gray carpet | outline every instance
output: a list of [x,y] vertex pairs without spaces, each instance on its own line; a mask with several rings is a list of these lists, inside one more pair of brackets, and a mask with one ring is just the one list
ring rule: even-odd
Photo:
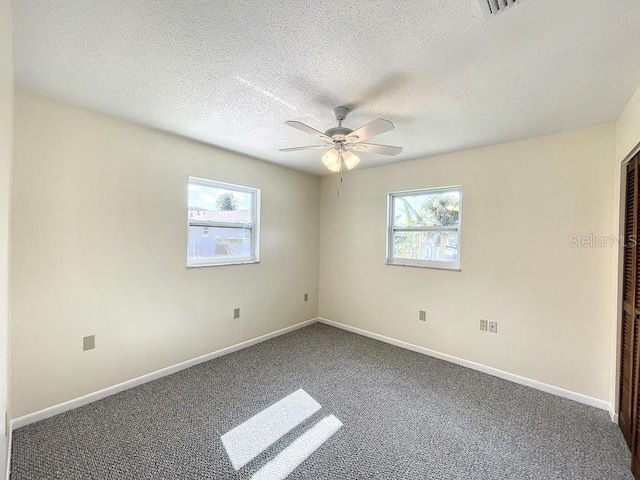
[[[621,434],[605,412],[465,368],[316,323],[305,328],[14,431],[11,480],[41,479],[246,479],[325,415],[335,414],[344,426],[288,477],[292,480],[349,479],[608,479],[633,479],[628,470],[630,457]],[[321,404],[323,408],[237,472],[232,468],[219,436],[301,387]]]

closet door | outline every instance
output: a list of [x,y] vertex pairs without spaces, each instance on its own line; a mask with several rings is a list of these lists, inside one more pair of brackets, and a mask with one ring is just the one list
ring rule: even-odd
[[640,229],[639,187],[640,179],[640,154],[637,154],[630,163],[628,170],[633,168],[634,186],[634,225],[635,235],[631,243],[634,254],[633,262],[634,270],[634,308],[633,325],[632,329],[633,333],[632,366],[633,370],[632,374],[631,393],[632,400],[631,419],[631,437],[632,471],[636,479],[640,479],[640,399],[640,280],[640,245],[638,242],[638,236]]
[[637,157],[627,164],[626,177],[626,194],[625,207],[623,277],[623,306],[621,336],[620,383],[619,424],[627,444],[632,447],[632,438],[634,405],[636,377],[636,360],[638,356],[638,330],[636,308],[640,306],[636,301],[638,286],[638,249],[635,243],[638,227],[638,214]]

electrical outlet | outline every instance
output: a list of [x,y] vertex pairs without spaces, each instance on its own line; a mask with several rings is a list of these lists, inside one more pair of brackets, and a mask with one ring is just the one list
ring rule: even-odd
[[488,322],[488,332],[493,333],[497,333],[498,331],[498,327],[497,322],[490,322],[492,321]]
[[426,311],[422,310],[420,310],[419,313],[419,321],[426,321]]
[[488,329],[488,321],[486,320],[481,319],[480,322],[480,330],[483,331],[487,331]]
[[87,336],[83,337],[83,351],[85,351],[90,350],[95,348],[95,335],[90,335],[92,336]]
[[309,298],[309,294],[307,293],[305,293],[304,296],[304,301],[307,302]]
[[233,318],[235,319],[239,319],[240,317],[240,308],[235,308],[234,310],[234,314]]

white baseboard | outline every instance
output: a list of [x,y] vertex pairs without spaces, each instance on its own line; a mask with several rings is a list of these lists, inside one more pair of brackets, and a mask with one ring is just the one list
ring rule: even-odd
[[614,411],[614,410],[610,404],[609,410],[609,414],[611,419],[613,423],[618,424],[618,413]]
[[[362,329],[330,320],[321,317],[317,317],[319,322],[374,339],[416,352],[447,361],[510,381],[555,395],[573,400],[578,402],[584,404],[608,411],[613,418],[613,410],[609,402],[531,379],[481,364],[450,355],[389,337]],[[615,415],[617,421],[617,415]]]
[[12,420],[10,424],[10,431],[90,403],[114,394],[185,369],[190,367],[225,355],[251,346],[304,327],[317,322],[317,317],[243,342],[204,355],[164,368],[106,388],[47,408]]
[[314,323],[319,322],[416,352],[447,361],[559,396],[601,409],[608,411],[613,422],[617,423],[617,416],[609,402],[558,387],[440,352],[348,325],[323,318],[317,317],[198,357],[180,363],[115,385],[23,416],[10,421],[7,463],[7,476],[9,472],[12,434],[13,430],[73,409],[142,384],[177,372],[190,367],[248,347],[290,332]]

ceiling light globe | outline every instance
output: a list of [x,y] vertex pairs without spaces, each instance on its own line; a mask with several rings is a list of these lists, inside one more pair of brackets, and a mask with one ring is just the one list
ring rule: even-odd
[[340,172],[341,168],[341,164],[339,162],[335,164],[327,167],[329,171],[334,172]]
[[[325,165],[329,170],[334,171],[340,171],[340,163],[339,152],[334,148],[330,149],[324,156],[323,154],[322,160]],[[334,169],[337,168],[337,170]]]
[[351,152],[350,151],[347,151],[343,152],[343,159],[346,166],[349,170],[355,168],[353,167],[357,166],[360,161],[359,157]]

